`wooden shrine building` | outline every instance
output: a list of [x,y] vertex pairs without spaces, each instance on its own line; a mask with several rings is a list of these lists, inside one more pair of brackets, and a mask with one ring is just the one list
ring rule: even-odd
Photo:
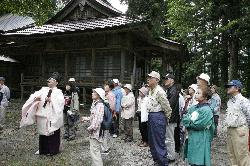
[[[174,70],[180,73],[180,69],[174,68],[184,61],[186,53],[186,47],[183,45],[174,41],[162,38],[155,39],[151,34],[148,22],[126,16],[111,6],[106,0],[72,0],[60,11],[56,15],[41,26],[34,26],[13,32],[5,33],[0,36],[0,42],[11,43],[0,46],[0,53],[15,59],[21,63],[12,71],[15,78],[20,83],[11,86],[21,87],[22,94],[27,90],[33,90],[46,84],[46,80],[51,72],[57,71],[62,75],[65,82],[71,77],[76,78],[78,85],[83,93],[86,93],[86,88],[90,88],[102,85],[104,81],[113,78],[117,78],[123,83],[131,83],[136,87],[141,86],[145,80],[146,75],[151,71],[154,65],[160,65],[162,73]],[[64,86],[62,81],[61,86]]]

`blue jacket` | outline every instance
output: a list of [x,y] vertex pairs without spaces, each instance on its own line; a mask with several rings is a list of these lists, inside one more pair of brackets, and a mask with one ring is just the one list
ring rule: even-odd
[[111,91],[114,93],[116,100],[115,106],[115,110],[118,114],[121,110],[121,102],[123,95],[121,89],[121,87],[116,87]]

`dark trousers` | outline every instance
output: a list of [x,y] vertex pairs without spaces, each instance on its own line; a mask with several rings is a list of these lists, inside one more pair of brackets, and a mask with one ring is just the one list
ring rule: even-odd
[[137,115],[139,123],[139,128],[142,139],[142,141],[148,143],[148,122],[141,122],[141,116],[140,112],[138,113],[137,114]]
[[75,137],[76,135],[76,122],[74,116],[76,115],[71,115],[71,116],[66,113],[64,113],[64,132],[65,130],[64,136],[69,138],[71,137]]
[[112,124],[110,130],[110,134],[115,134],[119,135],[119,118],[120,114],[119,113],[115,113],[116,115],[116,117],[113,117]]
[[133,118],[129,118],[131,119],[123,119],[124,121],[124,126],[125,138],[129,139],[130,140],[134,139],[133,138]]
[[178,154],[180,151],[181,146],[180,131],[180,124],[181,123],[177,122],[177,127],[175,127],[174,132],[175,146],[175,150]]
[[155,113],[150,112],[149,114],[148,121],[148,139],[151,153],[153,160],[159,164],[160,166],[164,166],[168,165],[167,158],[167,151],[165,143],[166,136],[165,138],[166,130],[166,118],[164,113],[162,112],[153,112]]
[[219,119],[219,115],[214,115],[214,119],[215,127],[214,135],[217,136],[217,130]]
[[39,135],[39,154],[45,155],[49,154],[50,155],[54,155],[59,153],[60,143],[60,129],[57,130],[53,132],[55,133],[49,136],[41,135]]

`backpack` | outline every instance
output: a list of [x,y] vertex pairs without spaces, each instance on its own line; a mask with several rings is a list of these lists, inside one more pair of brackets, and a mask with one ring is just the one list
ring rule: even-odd
[[101,124],[101,130],[109,130],[111,126],[112,122],[112,116],[113,118],[112,114],[109,103],[108,103],[104,101],[101,102],[104,104],[104,113],[103,120]]

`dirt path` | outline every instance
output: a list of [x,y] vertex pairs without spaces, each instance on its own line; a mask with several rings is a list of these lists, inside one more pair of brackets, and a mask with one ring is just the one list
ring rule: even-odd
[[[34,126],[23,129],[18,128],[20,120],[20,111],[22,104],[18,101],[13,101],[6,114],[6,129],[0,134],[0,165],[7,166],[60,166],[64,165],[69,166],[87,166],[91,165],[90,159],[88,138],[86,130],[87,124],[80,124],[78,133],[77,134],[77,139],[69,142],[62,139],[62,153],[53,157],[34,155],[34,154],[38,148],[38,137]],[[119,138],[113,139],[112,137],[110,141],[112,151],[108,156],[103,156],[104,165],[109,166],[139,166],[144,165],[149,166],[154,165],[148,148],[141,148],[137,146],[139,139],[139,132],[137,127],[134,128],[134,142],[130,143],[125,143]],[[212,160],[214,166],[229,166],[225,145],[225,129],[222,124],[220,124],[219,131],[219,136],[213,141],[212,152]],[[180,158],[179,161],[171,165],[176,165],[178,166],[185,165],[183,161]]]

